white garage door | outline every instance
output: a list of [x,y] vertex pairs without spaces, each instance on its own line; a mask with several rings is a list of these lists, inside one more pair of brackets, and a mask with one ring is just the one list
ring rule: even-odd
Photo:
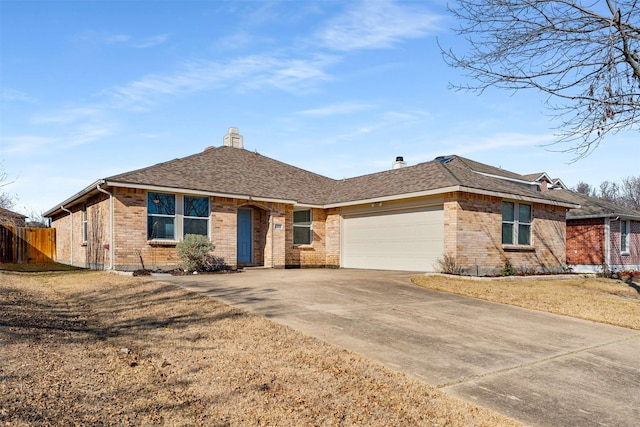
[[355,268],[418,271],[434,271],[434,262],[443,255],[443,228],[444,219],[442,206],[418,210],[391,212],[372,215],[344,216],[343,227],[342,265],[346,268]]

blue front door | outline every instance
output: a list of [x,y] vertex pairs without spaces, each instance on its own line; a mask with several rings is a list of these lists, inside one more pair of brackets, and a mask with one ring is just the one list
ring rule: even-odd
[[249,209],[239,209],[237,216],[237,261],[239,264],[244,263],[252,263],[252,211]]

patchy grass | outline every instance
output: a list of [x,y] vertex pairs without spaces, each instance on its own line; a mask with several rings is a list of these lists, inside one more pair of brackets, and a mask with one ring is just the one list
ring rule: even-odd
[[389,426],[393,425],[452,426],[514,426],[519,424],[499,414],[458,400],[441,391],[352,353],[297,332],[287,327],[231,307],[204,296],[144,278],[86,272],[23,273],[0,273],[0,425],[199,425],[222,426],[271,425],[314,426]]
[[452,276],[420,276],[412,279],[413,283],[422,287],[531,309],[564,315],[640,330],[640,284],[636,282],[578,276],[565,279],[539,277],[535,278],[500,280],[485,279],[474,280]]

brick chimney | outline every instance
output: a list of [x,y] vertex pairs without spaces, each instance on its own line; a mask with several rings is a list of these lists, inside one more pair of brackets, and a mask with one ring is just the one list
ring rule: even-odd
[[239,134],[238,129],[234,127],[230,127],[226,136],[225,134],[223,141],[223,145],[236,148],[243,148],[243,137]]

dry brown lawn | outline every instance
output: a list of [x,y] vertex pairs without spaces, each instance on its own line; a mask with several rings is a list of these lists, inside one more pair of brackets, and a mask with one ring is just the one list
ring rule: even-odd
[[519,424],[491,411],[459,401],[442,392],[355,354],[301,334],[289,328],[225,305],[210,298],[143,278],[82,271],[47,273],[0,273],[0,425],[167,425],[246,426],[250,425],[307,426],[341,425],[394,426],[513,426]]
[[412,282],[426,288],[537,310],[590,320],[640,330],[640,282],[627,282],[619,280],[578,276],[562,279],[540,276],[535,278],[489,279],[472,279],[453,276],[440,276],[436,275],[415,277]]

